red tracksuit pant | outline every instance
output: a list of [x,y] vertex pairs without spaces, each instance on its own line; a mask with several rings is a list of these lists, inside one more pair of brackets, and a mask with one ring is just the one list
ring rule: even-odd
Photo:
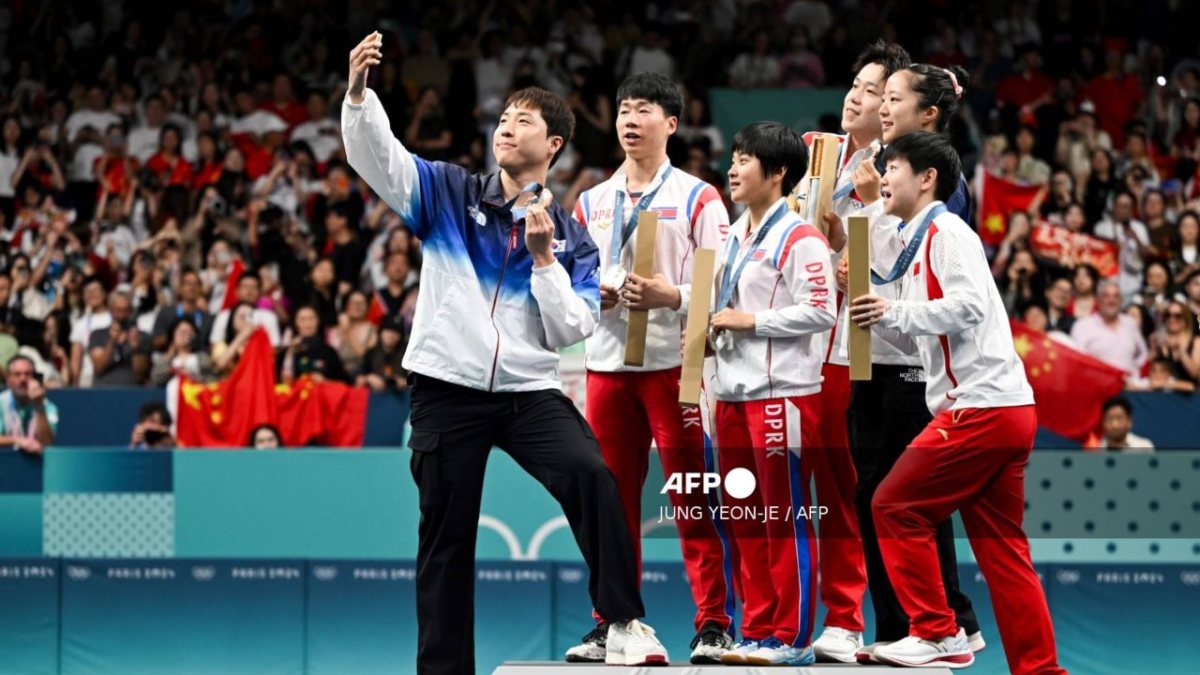
[[815,615],[814,590],[817,584],[816,539],[811,518],[809,492],[801,459],[817,443],[821,401],[819,395],[743,402],[718,402],[716,410],[717,443],[723,475],[736,468],[744,468],[756,475],[757,489],[743,500],[724,493],[723,502],[732,509],[743,508],[742,518],[735,512],[725,522],[733,533],[738,555],[740,588],[743,604],[741,634],[743,638],[762,639],[772,635],[791,646],[802,647],[810,645]]
[[804,466],[812,471],[818,504],[828,509],[819,522],[819,596],[827,611],[824,625],[859,632],[864,630],[862,603],[867,585],[866,567],[855,504],[856,484],[856,471],[849,444],[847,425],[850,389],[849,366],[826,363],[822,370],[820,438],[819,446],[805,456]]
[[[586,417],[598,440],[603,458],[615,477],[640,566],[641,562],[641,496],[648,470],[651,441],[657,446],[664,474],[716,472],[714,451],[704,428],[701,407],[679,405],[680,368],[661,371],[608,373],[588,371]],[[722,524],[706,517],[702,519],[676,519],[682,553],[697,610],[695,625],[697,629],[710,620],[729,631],[735,606],[733,557],[728,536]],[[706,516],[718,501],[715,494],[710,498],[696,490],[694,494],[680,494],[672,490],[669,495],[672,506],[681,509],[701,508]]]
[[1051,618],[1042,586],[1031,562],[1028,541],[1022,529],[1024,506],[1024,475],[1033,443],[1037,421],[1034,406],[953,410],[940,413],[912,442],[879,487],[872,504],[883,559],[902,606],[911,619],[909,634],[926,639],[940,639],[958,632],[954,612],[948,607],[941,578],[934,534],[935,526],[958,510],[989,590],[1010,670],[1014,675],[1067,673],[1058,665]]

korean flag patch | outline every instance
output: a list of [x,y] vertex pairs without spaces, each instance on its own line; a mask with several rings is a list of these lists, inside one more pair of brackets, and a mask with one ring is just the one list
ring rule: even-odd
[[551,244],[551,249],[552,253],[558,254],[566,251],[566,240],[554,239]]

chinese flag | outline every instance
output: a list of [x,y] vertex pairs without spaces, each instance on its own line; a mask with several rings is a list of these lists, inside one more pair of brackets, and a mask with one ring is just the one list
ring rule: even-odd
[[358,388],[331,381],[316,382],[308,374],[289,385],[281,384],[275,388],[279,417],[279,427],[286,445],[294,447],[312,444],[329,447],[360,447],[363,441],[368,403],[368,390],[364,387]]
[[260,327],[250,339],[233,373],[221,382],[205,384],[191,381],[185,376],[179,376],[176,410],[177,436],[180,445],[187,447],[243,447],[248,444],[250,432],[259,424],[274,423],[277,418],[274,390],[275,382],[273,349],[266,331]]
[[177,377],[177,393],[168,392],[168,401],[174,401],[178,441],[182,447],[213,447],[236,448],[249,446],[251,431],[260,424],[272,423],[280,430],[285,446],[298,447],[312,444],[329,447],[360,447],[363,443],[368,403],[368,389],[349,386],[339,382],[316,382],[306,375],[290,385],[276,385],[273,349],[265,330],[260,328],[252,337],[233,373],[223,381],[215,383],[196,383],[183,376]]
[[985,170],[980,184],[978,233],[984,244],[997,245],[1002,242],[1006,234],[1009,216],[1014,212],[1028,210],[1044,187],[1012,181],[992,174]]
[[1047,429],[1066,438],[1083,441],[1100,426],[1102,415],[1101,407],[1104,401],[1122,391],[1124,387],[1125,372],[1049,338],[1046,334],[1032,329],[1021,321],[1011,320],[1015,349],[1023,360],[1027,376],[1034,391],[1040,424]]

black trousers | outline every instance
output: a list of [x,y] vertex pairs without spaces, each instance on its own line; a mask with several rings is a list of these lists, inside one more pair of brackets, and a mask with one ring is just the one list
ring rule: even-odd
[[[856,503],[876,624],[875,641],[897,641],[909,635],[909,620],[900,603],[889,579],[881,555],[871,507],[875,492],[908,445],[932,419],[925,400],[925,384],[921,368],[874,364],[872,380],[852,382],[849,410],[847,414],[849,438],[857,473]],[[955,611],[958,624],[969,634],[980,630],[971,601],[959,588],[955,543],[951,521],[947,520],[937,527],[936,538],[942,579],[949,606]]]
[[511,455],[522,468],[544,485],[561,505],[590,571],[589,592],[598,614],[613,622],[645,616],[638,585],[638,566],[615,481],[604,462],[591,429],[566,396],[553,390],[522,393],[488,393],[416,375],[412,393],[412,473],[421,498],[417,571],[418,644],[417,671],[420,675],[474,675],[474,582],[476,539],[485,469],[491,448],[496,445]]

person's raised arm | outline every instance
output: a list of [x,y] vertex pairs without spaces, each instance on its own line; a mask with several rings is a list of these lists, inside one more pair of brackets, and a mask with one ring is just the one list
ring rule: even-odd
[[393,134],[387,114],[377,96],[365,86],[369,68],[379,64],[382,58],[382,35],[376,32],[368,36],[350,52],[348,88],[343,104],[342,119],[342,131],[347,160],[351,166],[385,202],[405,220],[418,238],[424,239],[428,232],[424,219],[420,217],[420,182],[415,158]]

